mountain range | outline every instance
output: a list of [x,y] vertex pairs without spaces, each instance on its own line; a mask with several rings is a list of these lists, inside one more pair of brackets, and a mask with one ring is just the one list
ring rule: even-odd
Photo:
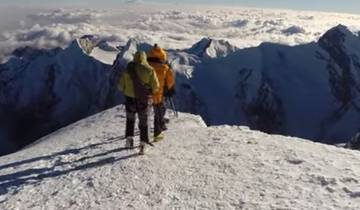
[[[288,46],[271,43],[264,43],[257,47],[242,49],[237,48],[226,41],[204,38],[188,49],[168,49],[169,63],[176,74],[176,86],[177,94],[175,98],[176,108],[180,111],[200,115],[208,125],[243,125],[272,134],[279,134],[299,137],[324,143],[333,144],[347,141],[360,129],[360,103],[359,99],[360,83],[360,38],[345,26],[339,25],[329,30],[316,42],[295,46]],[[137,50],[149,50],[151,45],[131,38],[125,46],[113,46],[97,37],[88,35],[74,41],[65,49],[58,48],[50,50],[35,49],[28,47],[15,50],[7,62],[0,65],[0,154],[10,153],[58,129],[76,121],[122,103],[122,96],[116,89],[116,83],[121,72]]]

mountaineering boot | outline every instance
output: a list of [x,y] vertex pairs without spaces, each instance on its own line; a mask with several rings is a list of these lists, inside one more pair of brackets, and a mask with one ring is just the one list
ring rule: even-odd
[[163,133],[158,134],[154,135],[154,142],[158,142],[162,140],[164,137]]
[[125,147],[128,149],[132,149],[134,146],[134,140],[132,136],[130,136],[126,138],[126,142]]
[[144,142],[140,142],[140,147],[139,154],[141,155],[145,155],[146,149],[146,143]]

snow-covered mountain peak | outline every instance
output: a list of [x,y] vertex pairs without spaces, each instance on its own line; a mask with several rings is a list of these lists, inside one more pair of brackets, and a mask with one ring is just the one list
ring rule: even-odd
[[86,35],[78,39],[74,40],[71,46],[75,47],[80,47],[84,53],[88,55],[105,64],[112,65],[119,51],[116,46],[111,45],[110,43],[105,40],[100,38],[100,37],[93,35]]
[[[200,117],[179,113],[179,118],[174,118],[170,110],[170,122],[163,141],[156,143],[155,147],[151,147],[145,156],[138,156],[137,148],[130,150],[124,149],[125,112],[124,107],[120,106],[78,122],[46,137],[23,150],[0,158],[0,209],[44,209],[75,209],[79,210],[98,209],[194,209],[199,207],[209,209],[331,209],[353,210],[359,206],[359,185],[360,153],[319,144],[295,138],[268,135],[260,132],[252,131],[245,127],[229,126],[206,127]],[[135,136],[135,145],[139,145],[139,137]]]
[[122,70],[120,69],[125,69],[129,61],[130,62],[133,58],[133,56],[136,52],[138,48],[139,42],[137,39],[129,39],[125,46],[120,47],[120,51],[116,58],[115,62],[114,60],[114,65],[116,68],[117,69]]
[[329,35],[335,33],[341,33],[345,35],[346,36],[351,36],[355,35],[347,26],[340,24],[336,26],[327,31],[324,36]]
[[74,42],[77,42],[80,48],[83,49],[84,52],[89,55],[93,50],[98,45],[101,40],[98,36],[92,35],[85,35],[80,38],[75,40]]
[[237,49],[235,46],[231,45],[228,41],[222,40],[217,40],[209,38],[204,38],[198,42],[189,49],[188,52],[192,54],[196,55],[200,57],[208,58],[225,57],[229,54],[236,51]]
[[[355,110],[359,110],[356,101],[357,95],[359,95],[359,90],[358,85],[360,81],[360,40],[358,36],[350,31],[347,27],[342,25],[338,25],[330,30],[321,37],[318,43],[329,54],[330,58],[327,69],[329,69],[331,77],[330,83],[334,94],[337,99],[344,105],[353,104]],[[338,66],[333,65],[334,63]],[[340,74],[337,72],[341,72]]]
[[202,39],[191,47],[188,51],[196,55],[200,56],[204,53],[205,53],[206,50],[210,45],[212,41],[212,39],[210,38],[202,38]]
[[128,63],[132,60],[134,55],[138,50],[145,51],[145,52],[150,50],[151,49],[151,45],[147,43],[140,42],[139,40],[134,38],[130,38],[126,44],[127,45],[119,47],[120,51],[116,58],[115,62],[114,60],[114,65],[115,65],[117,69],[124,69]]
[[319,43],[322,47],[326,48],[330,48],[342,46],[343,47],[347,47],[347,49],[351,49],[351,44],[355,44],[353,43],[359,40],[358,36],[349,30],[349,28],[341,24],[329,30],[319,39]]

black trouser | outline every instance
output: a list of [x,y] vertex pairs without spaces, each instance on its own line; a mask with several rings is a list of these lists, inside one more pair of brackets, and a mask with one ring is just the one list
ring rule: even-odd
[[163,103],[162,114],[163,124],[165,125],[166,124],[165,117],[167,108],[165,104],[166,103]]
[[152,107],[154,107],[154,136],[156,136],[160,134],[164,129],[165,125],[165,121],[164,118],[166,110],[164,103],[159,103],[161,104],[156,104]]
[[134,98],[126,97],[125,108],[126,106],[126,137],[133,136],[134,136],[135,121],[136,117],[136,113],[138,114],[139,122],[138,126],[140,131],[140,141],[145,142],[149,142],[148,127],[148,117],[149,105],[149,101],[145,102],[146,101],[140,101]]

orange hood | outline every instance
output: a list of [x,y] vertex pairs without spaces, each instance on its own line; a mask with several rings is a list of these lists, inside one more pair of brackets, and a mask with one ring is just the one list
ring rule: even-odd
[[167,53],[161,48],[156,45],[148,52],[148,57],[151,58],[156,58],[160,60],[160,61],[165,63],[167,60]]

